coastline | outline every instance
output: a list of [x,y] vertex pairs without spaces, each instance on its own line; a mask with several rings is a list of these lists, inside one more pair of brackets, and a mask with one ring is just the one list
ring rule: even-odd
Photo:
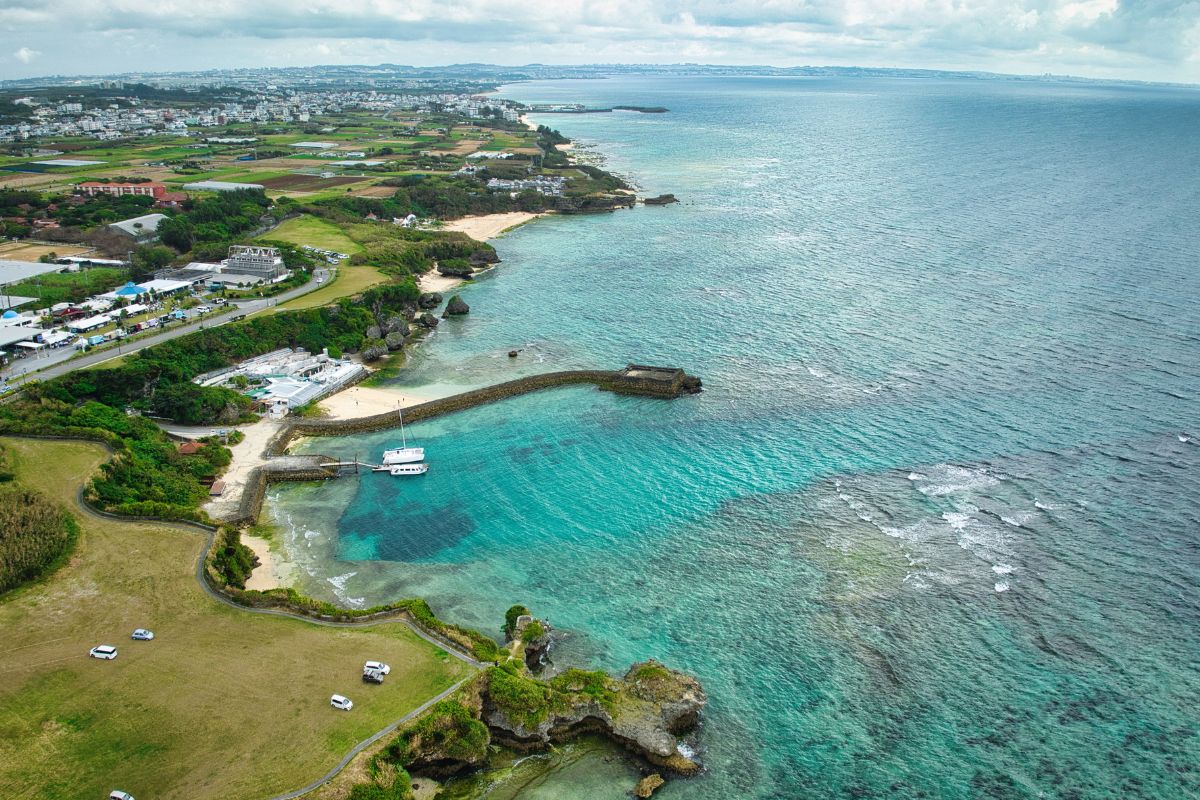
[[461,232],[476,240],[483,241],[496,238],[505,232],[545,215],[541,213],[516,211],[476,216],[471,216],[442,223],[442,230]]
[[344,420],[376,415],[420,404],[436,398],[432,394],[406,389],[394,391],[386,389],[356,385],[333,394],[319,401],[318,405],[324,413],[323,419]]
[[272,550],[270,542],[264,538],[243,533],[240,538],[242,543],[253,550],[260,563],[253,570],[245,585],[246,590],[266,591],[272,589],[289,587],[294,583],[297,566],[294,562]]

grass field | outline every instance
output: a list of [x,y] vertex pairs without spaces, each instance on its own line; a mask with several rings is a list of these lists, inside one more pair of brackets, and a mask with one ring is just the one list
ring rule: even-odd
[[391,279],[374,267],[363,265],[351,266],[344,263],[337,268],[337,275],[335,280],[318,289],[277,306],[264,310],[273,313],[317,307],[332,303],[341,298],[357,294],[373,286],[387,282]]
[[[325,773],[351,746],[449,686],[470,669],[394,622],[365,629],[334,629],[301,621],[253,614],[218,603],[203,592],[193,574],[204,540],[203,534],[154,524],[110,521],[81,516],[73,502],[76,490],[108,456],[91,443],[5,439],[19,482],[36,487],[76,512],[83,530],[71,562],[44,582],[19,590],[0,604],[0,798],[100,798],[117,787],[141,798],[223,798],[264,797],[296,788]],[[392,674],[382,686],[362,684],[359,671],[365,659],[380,659],[392,664]],[[101,642],[119,647],[116,661],[88,659],[87,649]],[[356,701],[351,713],[331,709],[328,696],[337,691]],[[156,631],[153,642],[131,642],[130,631],[139,625]]]
[[285,222],[263,235],[260,239],[285,241],[300,246],[306,245],[338,252],[353,254],[361,252],[362,248],[345,234],[336,226],[323,220],[306,215],[285,221]]
[[92,252],[95,248],[74,246],[67,244],[42,244],[26,241],[0,243],[0,258],[7,259],[29,261],[37,261],[41,256],[53,253],[60,257],[79,255]]

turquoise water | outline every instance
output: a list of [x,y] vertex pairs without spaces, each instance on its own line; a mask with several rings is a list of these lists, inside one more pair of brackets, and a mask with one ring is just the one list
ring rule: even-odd
[[[557,389],[411,427],[433,463],[427,477],[401,481],[379,476],[274,490],[272,504],[312,593],[357,604],[424,595],[444,617],[494,632],[509,604],[523,601],[568,634],[555,660],[618,669],[651,655],[700,676],[712,699],[699,742],[707,774],[663,788],[663,798],[935,797],[1177,798],[1200,796],[1200,512],[1200,276],[1200,146],[1200,93],[1188,90],[1005,82],[826,79],[629,79],[518,84],[503,91],[515,99],[669,106],[663,116],[626,113],[543,117],[651,194],[675,192],[683,203],[593,217],[542,219],[495,242],[505,263],[462,292],[472,314],[443,324],[396,386],[466,389],[534,371],[645,362],[683,366],[706,381],[703,395],[671,402],[622,397],[583,388]],[[558,797],[621,798],[630,787],[601,770],[585,793],[576,769]],[[312,450],[369,457],[394,440],[387,434],[311,442]]]

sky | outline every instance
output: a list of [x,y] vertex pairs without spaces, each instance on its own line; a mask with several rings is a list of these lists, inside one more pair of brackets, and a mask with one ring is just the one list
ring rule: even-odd
[[1200,0],[737,0],[314,0],[0,0],[0,78],[239,67],[390,63],[423,66],[470,62],[501,64],[676,63],[911,67],[1200,83]]

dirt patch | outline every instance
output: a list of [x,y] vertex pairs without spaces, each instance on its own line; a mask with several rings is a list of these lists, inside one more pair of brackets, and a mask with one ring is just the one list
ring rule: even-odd
[[95,248],[85,247],[79,247],[62,244],[45,244],[19,241],[0,244],[0,258],[35,262],[42,256],[52,252],[59,256],[73,256],[91,252]]
[[353,190],[350,194],[354,196],[373,198],[386,198],[390,197],[397,191],[396,187],[382,186],[369,186]]

